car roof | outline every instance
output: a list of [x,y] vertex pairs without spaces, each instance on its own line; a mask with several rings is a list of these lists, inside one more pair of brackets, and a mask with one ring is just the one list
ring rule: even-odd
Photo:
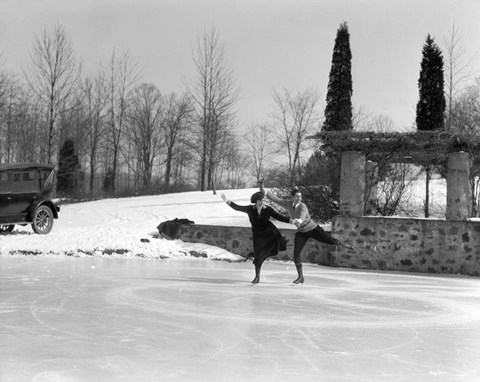
[[32,163],[11,163],[5,164],[7,163],[0,164],[0,171],[17,170],[34,170],[39,169],[52,170],[56,167],[52,164],[40,163],[36,163],[30,162]]

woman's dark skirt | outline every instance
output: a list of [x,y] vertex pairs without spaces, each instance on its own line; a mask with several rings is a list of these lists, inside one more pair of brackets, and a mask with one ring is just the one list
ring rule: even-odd
[[258,231],[253,231],[253,243],[255,258],[254,256],[253,265],[261,266],[265,260],[269,257],[277,255],[279,251],[286,251],[286,240],[281,234],[277,227],[272,223],[270,221],[266,230]]

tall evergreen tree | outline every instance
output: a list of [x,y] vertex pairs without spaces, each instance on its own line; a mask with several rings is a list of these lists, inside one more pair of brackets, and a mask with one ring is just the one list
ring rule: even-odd
[[[429,34],[423,47],[420,74],[418,82],[419,92],[419,100],[417,104],[416,117],[417,130],[428,131],[444,129],[444,114],[446,107],[444,88],[443,57],[440,49]],[[426,178],[425,201],[424,207],[425,217],[429,217],[430,194],[429,187],[432,171],[431,165],[425,165]]]
[[64,194],[70,194],[75,191],[77,176],[80,165],[78,156],[75,151],[75,146],[73,140],[67,139],[61,149],[59,153],[59,161],[57,187],[57,192]]
[[333,131],[348,130],[352,129],[352,104],[351,100],[353,89],[352,85],[351,66],[351,60],[352,58],[350,46],[350,38],[347,23],[342,23],[337,31],[333,53],[326,100],[325,119],[322,130],[327,131]]
[[444,85],[443,56],[440,49],[429,34],[423,47],[420,75],[418,82],[419,92],[419,99],[416,110],[416,122],[418,130],[435,130],[444,128],[444,114],[446,106],[444,90]]

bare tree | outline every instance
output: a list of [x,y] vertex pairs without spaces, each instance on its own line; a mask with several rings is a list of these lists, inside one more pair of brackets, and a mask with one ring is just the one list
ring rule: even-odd
[[153,85],[143,83],[134,88],[129,94],[129,105],[127,109],[127,114],[128,128],[127,133],[129,141],[132,143],[136,161],[135,166],[127,162],[130,168],[140,177],[143,190],[146,191],[150,190],[151,186],[152,173],[154,160],[159,154],[162,141],[161,123],[163,118],[163,102],[161,92]]
[[7,100],[9,92],[10,87],[11,89],[12,78],[10,78],[3,68],[2,58],[0,53],[0,113],[4,108],[7,103],[9,102]]
[[198,161],[197,157],[192,150],[192,135],[190,130],[182,129],[179,133],[176,147],[172,153],[172,173],[170,185],[173,183],[177,186],[181,186],[189,182],[193,183],[198,180],[198,168],[196,168]]
[[275,149],[271,143],[272,132],[273,128],[266,123],[253,123],[247,129],[244,138],[251,158],[251,162],[253,166],[257,183],[264,176],[265,163],[269,157],[273,156]]
[[16,108],[18,84],[15,80],[8,78],[5,72],[0,72],[0,163],[3,161],[10,162],[15,154],[14,139],[16,135],[15,128]]
[[0,53],[0,163],[3,161],[9,162],[13,151],[13,144],[12,139],[15,133],[11,130],[13,126],[12,122],[16,95],[15,89],[18,88],[17,84],[13,77],[10,77],[3,68],[3,60]]
[[420,172],[414,166],[404,163],[390,163],[388,153],[384,158],[378,162],[369,162],[368,170],[366,173],[366,182],[365,209],[368,214],[378,214],[384,216],[391,216],[399,212],[398,209],[402,200],[407,196],[409,188],[418,177]]
[[33,93],[30,87],[21,82],[12,74],[2,73],[0,76],[0,162],[10,162],[15,161],[22,162],[45,161],[46,159],[40,155],[42,147],[46,148],[46,141],[40,131],[39,126],[44,124],[43,114],[40,113],[39,101],[37,96]]
[[41,149],[41,147],[46,147],[46,138],[41,128],[45,125],[43,109],[41,105],[41,100],[34,94],[29,86],[24,86],[18,83],[18,90],[13,90],[17,97],[15,104],[14,119],[16,142],[15,152],[16,151],[15,159],[20,162],[46,161],[46,150]]
[[85,78],[82,84],[81,88],[83,103],[83,107],[85,114],[86,141],[89,161],[90,174],[89,189],[90,194],[94,194],[95,190],[95,177],[97,169],[98,155],[98,149],[105,132],[105,128],[106,110],[108,102],[104,80],[101,75],[96,75],[98,76]]
[[376,132],[380,133],[400,131],[408,131],[409,129],[404,126],[402,127],[395,126],[394,122],[390,116],[383,114],[376,114],[365,111],[363,107],[354,110],[352,118],[352,124],[355,131],[362,132]]
[[[240,152],[237,142],[240,141],[238,137],[234,136],[233,132],[223,130],[219,132],[222,134],[218,142],[216,150],[219,153],[216,157],[217,162],[215,166],[215,170],[212,176],[214,177],[212,183],[215,187],[218,186],[227,187],[231,185],[232,176],[234,172],[238,172],[239,167],[245,163]],[[242,168],[243,169],[248,168],[248,165]],[[214,187],[213,191],[216,192]]]
[[454,103],[454,100],[458,93],[462,84],[464,83],[472,77],[472,66],[476,57],[476,54],[472,56],[468,57],[467,52],[462,42],[462,38],[454,22],[449,34],[443,38],[445,67],[444,71],[446,94],[446,129],[450,130],[452,126],[452,115]]
[[35,39],[33,50],[31,56],[31,64],[28,72],[24,71],[25,76],[32,89],[35,93],[43,102],[46,109],[48,129],[47,154],[47,162],[52,163],[55,149],[56,122],[61,112],[69,110],[69,103],[73,97],[80,77],[81,67],[77,63],[74,55],[73,44],[62,26],[57,24],[50,32],[45,29],[41,35]]
[[476,78],[476,83],[465,88],[456,98],[452,106],[451,127],[452,131],[472,136],[479,133],[480,127],[480,78]]
[[249,174],[246,174],[246,170],[251,166],[250,159],[241,152],[238,145],[234,144],[235,140],[231,139],[230,142],[228,151],[226,156],[222,162],[222,167],[223,169],[221,178],[216,180],[227,188],[240,188],[245,187],[245,180]]
[[107,66],[102,68],[103,76],[105,79],[108,101],[108,112],[109,136],[112,152],[110,180],[112,189],[111,190],[115,195],[117,188],[117,179],[119,162],[119,158],[127,105],[127,95],[139,78],[139,70],[137,64],[132,62],[130,55],[128,51],[124,51],[121,56],[117,56],[115,50],[111,56]]
[[169,188],[172,175],[172,164],[175,152],[180,148],[180,139],[184,134],[184,133],[192,124],[193,111],[191,99],[187,95],[183,95],[180,99],[175,93],[171,93],[165,97],[165,111],[162,126],[164,136],[166,152],[165,167],[165,188]]
[[210,31],[205,31],[202,37],[197,39],[197,45],[194,54],[194,62],[196,70],[196,75],[187,88],[195,107],[197,119],[197,136],[196,149],[200,158],[200,187],[203,192],[209,188],[215,190],[214,180],[216,167],[221,160],[221,156],[225,154],[220,151],[221,140],[228,136],[227,131],[235,126],[235,112],[234,108],[239,94],[239,89],[235,82],[232,70],[226,59],[224,44],[220,41],[218,33],[213,27]]
[[276,134],[282,145],[287,150],[288,162],[288,168],[290,175],[290,181],[292,185],[301,177],[301,155],[312,146],[305,138],[309,135],[313,133],[315,128],[318,128],[319,120],[319,116],[317,108],[320,97],[318,93],[312,90],[308,89],[293,96],[286,88],[281,94],[274,90],[273,94],[276,110],[273,115],[274,120],[279,124],[279,128]]
[[378,185],[378,198],[377,211],[383,216],[391,216],[398,212],[397,209],[402,198],[406,196],[406,193],[409,188],[418,177],[418,173],[417,170],[408,164],[402,163],[392,163],[390,166],[387,176]]
[[371,123],[372,113],[366,111],[364,107],[360,106],[361,107],[355,107],[353,108],[352,119],[352,129],[356,131],[370,131],[371,127]]

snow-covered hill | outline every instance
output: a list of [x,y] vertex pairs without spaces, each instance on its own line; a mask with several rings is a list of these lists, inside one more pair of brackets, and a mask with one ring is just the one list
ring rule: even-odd
[[[241,204],[248,204],[251,195],[256,189],[218,191],[217,196],[210,192],[191,192],[150,196],[101,200],[81,203],[61,205],[59,219],[55,220],[53,230],[47,235],[35,235],[30,226],[17,226],[11,234],[0,235],[0,255],[29,253],[40,254],[84,255],[119,254],[123,256],[141,256],[149,258],[160,258],[183,257],[190,251],[201,251],[209,257],[231,260],[238,260],[243,258],[218,248],[172,240],[152,238],[158,231],[156,227],[163,221],[178,218],[187,218],[199,224],[249,226],[247,216],[232,209],[223,202],[219,195],[222,191],[231,199]],[[141,238],[148,238],[150,242],[142,242]]]
[[[203,192],[190,192],[126,198],[110,199],[63,205],[52,230],[48,235],[35,235],[30,226],[16,226],[12,233],[0,235],[0,255],[17,254],[55,254],[81,256],[86,255],[120,254],[124,256],[140,256],[154,259],[159,258],[185,257],[185,254],[193,251],[205,253],[208,257],[235,261],[243,258],[216,247],[163,239],[153,238],[158,232],[157,227],[161,222],[176,218],[187,218],[198,224],[238,226],[250,227],[247,215],[233,210],[222,201],[220,195],[223,191],[228,198],[240,204],[249,204],[250,197],[257,189],[247,189],[218,191],[216,196],[211,191]],[[424,183],[420,180],[409,192],[408,201],[409,207],[422,211],[423,207]],[[431,191],[436,210],[443,210],[445,205],[445,180],[437,180],[432,183]],[[293,228],[289,224],[274,222],[278,227]],[[141,238],[148,238],[150,242],[142,242]]]

